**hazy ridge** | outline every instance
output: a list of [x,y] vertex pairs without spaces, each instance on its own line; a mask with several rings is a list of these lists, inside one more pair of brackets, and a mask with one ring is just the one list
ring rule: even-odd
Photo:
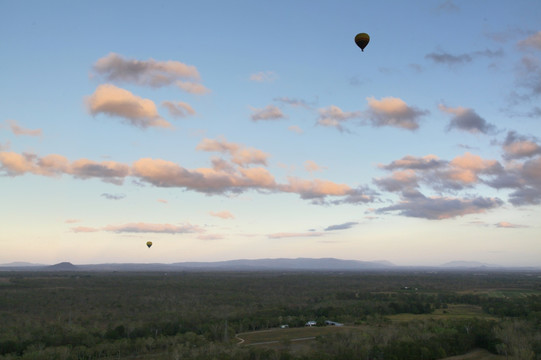
[[541,270],[541,267],[507,267],[472,261],[453,261],[437,266],[397,266],[388,261],[371,261],[347,260],[332,258],[267,258],[265,259],[244,259],[210,262],[179,262],[167,264],[163,263],[112,263],[75,265],[70,262],[63,262],[52,265],[34,264],[27,262],[14,262],[7,264],[0,264],[0,270],[7,271],[27,270],[32,271],[364,271],[387,270],[437,269],[448,270],[459,269],[504,270]]

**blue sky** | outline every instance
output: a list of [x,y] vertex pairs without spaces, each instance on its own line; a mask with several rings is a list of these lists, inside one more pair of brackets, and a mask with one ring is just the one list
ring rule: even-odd
[[[47,263],[69,261],[73,263],[213,261],[242,258],[315,257],[390,261],[398,265],[436,265],[455,260],[479,261],[492,264],[541,266],[541,4],[537,1],[446,1],[424,2],[384,1],[373,2],[345,1],[183,1],[49,1],[0,1],[0,173],[1,263],[20,261]],[[371,41],[363,53],[352,41],[358,32],[370,33]]]

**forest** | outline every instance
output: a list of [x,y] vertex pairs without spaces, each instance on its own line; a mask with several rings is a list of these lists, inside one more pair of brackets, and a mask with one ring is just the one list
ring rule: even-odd
[[[541,359],[541,273],[522,271],[410,271],[324,272],[236,272],[232,271],[218,272],[52,272],[0,271],[0,359],[295,359],[442,359],[482,349],[486,359]],[[315,321],[316,326],[304,326],[309,321]],[[337,325],[325,325],[330,320]]]

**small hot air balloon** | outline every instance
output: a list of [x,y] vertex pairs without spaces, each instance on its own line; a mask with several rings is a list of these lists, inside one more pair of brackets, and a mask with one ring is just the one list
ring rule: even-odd
[[149,248],[152,246],[152,242],[151,241],[147,241],[146,246],[147,244],[148,249]]
[[370,40],[370,36],[366,33],[360,33],[355,36],[355,42],[359,48],[363,51],[364,51],[364,49],[368,44]]

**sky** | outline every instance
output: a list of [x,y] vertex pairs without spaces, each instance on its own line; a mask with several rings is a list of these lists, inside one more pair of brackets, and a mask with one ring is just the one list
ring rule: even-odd
[[[541,2],[535,0],[345,1],[132,1],[0,1],[0,260],[0,264],[18,261],[47,264],[69,261],[75,264],[108,263],[164,263],[268,258],[327,257],[368,261],[386,260],[398,265],[436,265],[459,260],[507,266],[541,266]],[[356,33],[368,32],[371,41],[362,52],[353,41]]]

